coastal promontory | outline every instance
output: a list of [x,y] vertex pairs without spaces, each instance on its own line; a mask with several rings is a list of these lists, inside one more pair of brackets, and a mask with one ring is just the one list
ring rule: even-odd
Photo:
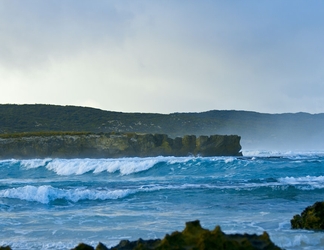
[[179,156],[186,156],[190,155],[199,156],[241,156],[240,136],[234,135],[218,135],[204,136],[186,135],[182,137],[171,138],[165,134],[127,133],[67,133],[61,132],[59,133],[35,133],[4,135],[0,136],[0,159],[14,158],[18,159],[39,158],[106,158],[129,157]]

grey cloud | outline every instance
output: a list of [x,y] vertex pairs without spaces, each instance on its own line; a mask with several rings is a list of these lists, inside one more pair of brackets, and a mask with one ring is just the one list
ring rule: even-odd
[[[197,111],[213,109],[245,109],[266,112],[311,111],[312,105],[317,112],[324,100],[318,94],[322,89],[324,59],[323,4],[319,2],[289,1],[190,1],[98,1],[94,2],[86,1],[11,1],[0,1],[0,68],[17,86],[25,84],[27,89],[34,83],[34,90],[43,89],[46,82],[46,93],[57,93],[40,100],[55,103],[80,103],[87,99],[88,103],[95,102],[102,108],[124,111],[149,111],[156,112]],[[31,93],[21,92],[21,100],[38,101],[42,93]],[[9,70],[3,68],[19,70],[18,78]],[[59,94],[67,88],[70,92],[64,96]],[[78,89],[77,93],[73,93],[73,89]]]
[[110,45],[120,43],[124,37],[128,22],[133,18],[132,13],[126,10],[118,10],[114,2],[106,1],[98,1],[94,4],[89,1],[39,1],[31,0],[21,1],[14,0],[10,1],[3,1],[0,6],[0,59],[3,65],[9,65],[12,67],[27,67],[35,63],[43,63],[54,57],[62,57],[69,56],[84,50],[88,50],[103,43]]

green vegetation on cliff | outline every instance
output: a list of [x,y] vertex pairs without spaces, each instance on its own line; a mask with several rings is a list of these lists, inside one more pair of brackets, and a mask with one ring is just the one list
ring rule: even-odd
[[45,158],[49,157],[54,158],[105,158],[130,157],[178,156],[198,155],[203,156],[237,156],[241,155],[240,137],[235,135],[228,136],[214,135],[197,137],[193,135],[189,136],[179,137],[173,139],[164,134],[123,133],[97,133],[71,132],[53,133],[55,132],[41,133],[33,132],[31,133],[11,134],[0,136],[0,159],[19,158],[17,159],[40,158]]
[[320,202],[315,202],[312,206],[308,206],[299,216],[299,214],[295,215],[291,221],[291,225],[293,229],[298,229],[319,230],[324,230],[324,201]]
[[5,105],[0,105],[0,134],[28,132],[55,131],[88,132],[97,133],[101,132],[105,133],[110,132],[130,132],[166,134],[170,137],[174,138],[178,136],[191,135],[234,134],[241,136],[243,148],[253,148],[290,149],[320,149],[324,147],[324,114],[315,114],[315,115],[304,113],[288,114],[265,114],[253,112],[241,111],[219,111],[215,110],[201,113],[181,113],[163,114],[141,113],[126,113],[106,111],[98,109],[84,107],[45,105],[17,105],[7,104]]
[[0,138],[6,139],[11,138],[16,138],[31,137],[40,136],[40,137],[59,136],[64,136],[68,135],[72,136],[79,135],[88,135],[92,133],[88,132],[81,132],[57,131],[44,131],[42,132],[26,132],[16,133],[0,134]]

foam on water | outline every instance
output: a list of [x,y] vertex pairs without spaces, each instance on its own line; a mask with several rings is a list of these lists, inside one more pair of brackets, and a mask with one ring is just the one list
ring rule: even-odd
[[242,152],[243,156],[250,157],[290,157],[296,159],[300,158],[317,157],[324,157],[324,152],[322,151],[302,151],[298,152],[294,151],[277,151],[257,150],[243,150]]
[[79,188],[73,189],[63,189],[55,188],[51,186],[47,185],[37,187],[29,185],[23,187],[0,190],[0,198],[6,198],[17,199],[47,204],[57,199],[65,199],[69,201],[76,202],[83,200],[109,200],[123,198],[131,194],[142,192],[152,192],[162,190],[174,190],[210,188],[219,188],[215,186],[213,187],[208,185],[188,184],[182,185],[147,185],[132,189],[107,190],[103,189],[100,190],[96,189]]
[[279,178],[279,182],[283,184],[286,184],[296,186],[304,186],[304,188],[309,189],[309,188],[316,189],[320,189],[324,188],[324,176],[306,176],[304,177],[291,177]]
[[49,158],[45,158],[47,159],[36,159],[22,160],[20,161],[20,165],[24,168],[29,169],[33,169],[45,166],[52,160]]
[[106,171],[106,172],[113,173],[119,171],[121,175],[127,175],[139,172],[145,171],[153,167],[159,163],[165,163],[170,164],[181,163],[189,161],[192,157],[184,157],[180,158],[174,157],[164,157],[133,158],[104,159],[42,159],[22,160],[20,163],[23,168],[27,169],[34,169],[44,167],[49,170],[54,172],[59,175],[80,175],[84,174],[88,172],[99,173]]
[[70,189],[62,188],[56,188],[49,185],[36,186],[28,185],[22,187],[0,190],[0,198],[9,198],[42,203],[47,204],[58,199],[64,199],[68,201],[75,202],[83,200],[111,200],[123,198],[135,193],[144,192],[152,192],[162,190],[180,190],[193,189],[197,190],[201,189],[210,190],[234,190],[239,191],[250,190],[248,191],[256,190],[260,188],[269,188],[274,191],[278,191],[287,189],[291,185],[298,189],[306,190],[317,189],[324,189],[323,177],[314,177],[316,178],[307,177],[305,178],[284,178],[279,182],[249,183],[243,182],[233,183],[229,185],[226,183],[218,183],[217,185],[207,184],[198,184],[186,183],[179,185],[160,185],[158,184],[144,185],[137,187],[121,189],[116,189],[114,190],[105,188],[93,189],[85,187],[69,188]]
[[146,238],[159,237],[176,230],[182,230],[186,221],[198,219],[202,222],[203,227],[212,229],[218,224],[225,232],[238,233],[260,233],[265,229],[277,245],[288,250],[315,249],[324,249],[324,235],[317,232],[290,229],[290,220],[293,215],[302,212],[304,208],[323,198],[324,180],[324,154],[320,152],[279,152],[252,151],[243,153],[244,157],[162,157],[103,159],[54,159],[10,160],[0,161],[0,232],[2,236],[0,245],[9,245],[14,249],[71,249],[82,241],[95,246],[100,240],[109,247],[123,239],[136,240],[140,237]]
[[281,235],[277,240],[277,244],[284,249],[323,249],[324,245],[324,237],[322,233],[310,232],[304,231],[294,232],[290,232],[289,230],[289,237]]
[[69,201],[76,202],[83,200],[98,200],[117,199],[125,197],[128,195],[136,192],[136,190],[131,190],[127,189],[123,190],[93,190],[84,188],[68,189],[61,189],[46,185],[37,187],[35,186],[28,185],[23,187],[0,190],[0,198],[8,198],[39,202],[40,203],[46,204],[57,199],[65,199]]

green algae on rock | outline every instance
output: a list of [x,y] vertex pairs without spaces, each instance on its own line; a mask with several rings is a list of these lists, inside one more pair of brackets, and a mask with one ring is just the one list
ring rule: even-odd
[[109,250],[105,245],[100,242],[99,243],[96,248],[93,247],[89,245],[83,243],[77,244],[79,245],[74,248],[70,250]]
[[17,158],[15,159],[42,158],[107,158],[130,157],[180,156],[196,155],[205,156],[241,156],[240,136],[234,135],[221,135],[201,136],[197,138],[195,135],[187,135],[181,138],[170,138],[164,134],[115,133],[101,133],[97,134],[85,133],[74,134],[69,133],[49,134],[43,133],[42,135],[34,134],[30,135],[26,134],[22,134],[19,136],[12,136],[0,137],[0,159]]
[[11,246],[0,246],[0,250],[13,250],[9,247]]
[[320,230],[324,230],[324,201],[320,202],[315,202],[312,206],[308,206],[299,216],[299,214],[295,215],[291,221],[291,227],[294,229],[299,229]]
[[[164,239],[146,240],[138,239],[140,240],[134,241],[122,240],[119,244],[111,248],[106,248],[101,242],[96,248],[96,250],[174,250],[226,250],[280,250],[270,239],[268,234],[265,231],[262,235],[238,234],[233,234],[227,235],[221,231],[220,227],[218,226],[212,231],[202,228],[199,221],[187,222],[185,228],[182,232],[174,231],[171,235],[167,234]],[[82,243],[72,250],[88,250],[95,249]]]

